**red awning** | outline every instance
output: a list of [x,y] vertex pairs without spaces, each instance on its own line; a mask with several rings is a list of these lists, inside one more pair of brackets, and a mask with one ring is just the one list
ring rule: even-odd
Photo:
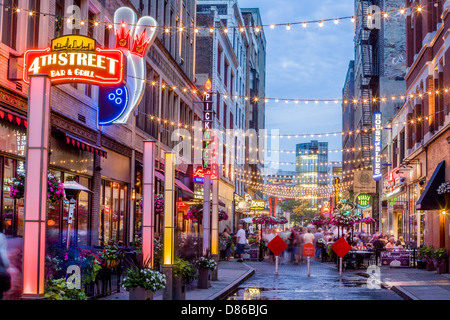
[[7,120],[11,123],[24,126],[26,129],[27,127],[27,117],[25,116],[20,115],[14,112],[10,111],[6,109],[0,108],[0,118],[3,119]]
[[183,183],[179,180],[177,179],[175,179],[175,185],[184,191],[192,195],[193,198],[194,192],[190,189]]
[[163,174],[160,172],[155,170],[155,177],[162,181],[166,180],[164,178],[164,174]]
[[80,138],[65,131],[58,128],[60,132],[64,133],[66,139],[66,143],[73,146],[74,147],[84,151],[91,152],[95,154],[99,155],[105,158],[107,158],[107,153],[108,152],[103,149],[93,145],[91,143],[87,142]]

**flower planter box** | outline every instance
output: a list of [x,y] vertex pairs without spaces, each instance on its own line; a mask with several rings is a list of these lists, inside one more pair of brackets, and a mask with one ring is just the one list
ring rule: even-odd
[[427,262],[426,266],[426,270],[429,271],[434,271],[435,269],[434,262],[430,261],[432,262]]
[[120,260],[118,259],[110,259],[105,261],[106,265],[105,265],[107,269],[113,269],[119,266],[120,262]]
[[447,265],[446,261],[442,261],[441,263],[436,263],[436,270],[438,274],[443,274],[447,273]]
[[198,280],[198,286],[196,286],[200,289],[208,289],[211,285],[210,286],[211,274],[209,269],[207,269],[199,268],[198,271],[199,275]]
[[172,293],[173,291],[173,300],[185,300],[186,294],[186,285],[183,279],[178,277],[174,277],[173,280]]
[[418,260],[417,263],[417,268],[420,269],[426,269],[426,262],[422,261],[423,260]]
[[153,300],[153,293],[151,290],[147,290],[141,287],[137,287],[139,288],[130,288],[129,291],[129,300]]

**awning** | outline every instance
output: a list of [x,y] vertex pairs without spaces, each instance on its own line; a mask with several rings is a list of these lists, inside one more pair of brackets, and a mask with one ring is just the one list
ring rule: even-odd
[[25,127],[26,129],[27,127],[27,117],[19,114],[12,111],[7,110],[9,109],[0,108],[0,118],[6,120],[8,120],[10,123],[20,125]]
[[160,172],[155,170],[155,177],[162,181],[166,180],[164,179],[164,175]]
[[103,149],[93,145],[90,143],[78,137],[63,130],[58,128],[58,131],[62,132],[65,136],[66,140],[66,143],[70,145],[70,144],[74,147],[84,151],[91,152],[95,154],[99,155],[105,158],[107,158],[107,153],[108,152]]
[[183,183],[180,180],[176,179],[175,180],[175,185],[181,189],[185,197],[188,197],[193,198],[194,196],[194,192],[190,189]]
[[428,182],[424,190],[416,204],[416,210],[440,210],[447,209],[448,204],[446,204],[445,198],[445,194],[438,194],[437,190],[441,183],[445,182],[445,161],[438,164],[431,178]]

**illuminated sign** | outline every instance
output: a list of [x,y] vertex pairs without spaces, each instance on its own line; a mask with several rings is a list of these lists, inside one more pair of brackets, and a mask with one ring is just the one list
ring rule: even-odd
[[[127,123],[130,115],[139,104],[142,99],[147,81],[147,65],[145,59],[148,51],[156,37],[156,28],[158,24],[154,18],[147,16],[142,17],[138,20],[137,15],[131,8],[123,7],[116,10],[114,17],[114,24],[116,40],[115,43],[115,49],[120,50],[125,55],[127,64],[126,85],[122,86],[115,86],[100,88],[99,95],[99,108],[98,121],[100,125],[106,125],[114,123],[123,124]],[[122,90],[122,95],[117,94],[118,89]]]
[[356,198],[356,204],[358,208],[362,209],[366,209],[370,207],[372,198],[369,194],[359,194]]
[[323,202],[322,211],[324,213],[330,213],[331,211],[331,206],[330,201],[325,201]]
[[264,210],[265,208],[265,200],[252,200],[250,209],[253,210]]
[[100,85],[115,85],[122,84],[124,80],[125,56],[122,51],[115,49],[103,49],[96,47],[96,40],[87,37],[78,35],[68,35],[53,40],[51,47],[40,50],[27,50],[24,54],[24,72],[23,79],[25,83],[29,84],[30,80],[29,75],[44,74],[49,76],[52,83],[60,83],[76,82]]
[[336,209],[340,211],[345,213],[349,213],[355,209],[355,205],[353,203],[347,202],[341,202],[337,204]]
[[382,113],[379,111],[375,111],[373,114],[373,122],[374,126],[373,137],[373,179],[378,182],[382,177],[382,165],[381,161],[382,151]]
[[[193,181],[196,183],[204,183],[205,170],[201,167],[198,167],[193,176]],[[210,169],[208,170],[206,170],[206,174],[211,174],[211,178],[211,182],[212,184],[212,180],[217,180],[217,176],[214,174],[212,174],[211,173]]]

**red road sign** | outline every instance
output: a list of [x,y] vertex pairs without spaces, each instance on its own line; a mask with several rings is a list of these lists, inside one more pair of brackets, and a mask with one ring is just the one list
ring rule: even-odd
[[267,246],[274,254],[275,256],[279,256],[288,246],[279,235],[278,237],[278,235],[270,241]]
[[339,257],[343,258],[351,249],[351,247],[343,237],[342,237],[336,241],[331,247],[331,248]]
[[303,256],[308,257],[314,257],[314,253],[315,249],[313,244],[311,243],[306,243],[303,247]]

